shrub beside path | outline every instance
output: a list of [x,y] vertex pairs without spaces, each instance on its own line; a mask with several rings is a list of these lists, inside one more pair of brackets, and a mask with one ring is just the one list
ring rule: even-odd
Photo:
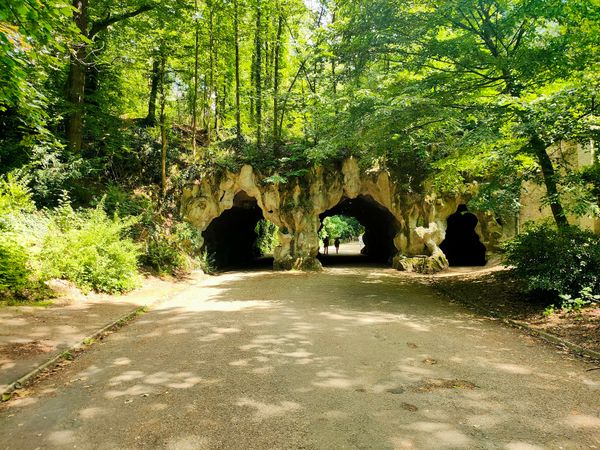
[[0,309],[0,393],[5,393],[12,383],[64,352],[82,343],[86,338],[119,319],[140,309],[169,299],[205,276],[198,271],[183,281],[163,280],[151,276],[144,280],[142,287],[125,295],[116,295],[92,294],[85,296],[74,289],[66,289],[64,294],[54,301],[52,305],[44,307],[24,305],[4,307]]

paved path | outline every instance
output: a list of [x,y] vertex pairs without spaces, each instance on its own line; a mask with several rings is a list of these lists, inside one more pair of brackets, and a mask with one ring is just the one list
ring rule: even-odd
[[478,317],[393,270],[370,268],[333,268],[319,274],[255,272],[232,273],[203,280],[90,349],[63,370],[36,385],[31,395],[0,408],[0,449],[57,448],[277,449],[418,448],[503,448],[507,449],[564,448],[600,448],[600,371],[586,371],[590,365],[537,342],[518,331]]
[[47,361],[53,356],[82,342],[84,338],[139,307],[148,306],[160,300],[165,299],[186,287],[186,282],[176,283],[148,277],[141,288],[122,296],[113,296],[98,294],[83,295],[72,290],[68,299],[60,299],[51,307],[25,306],[13,306],[0,308],[0,393],[4,392],[10,384]]

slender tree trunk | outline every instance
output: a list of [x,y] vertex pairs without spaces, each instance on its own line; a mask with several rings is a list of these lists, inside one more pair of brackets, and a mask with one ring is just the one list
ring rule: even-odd
[[274,57],[273,88],[273,149],[275,157],[279,157],[280,143],[280,137],[278,132],[279,128],[278,126],[279,108],[279,80],[280,76],[279,72],[280,56],[281,37],[283,25],[283,16],[279,13],[278,20],[277,33],[276,35]]
[[[336,116],[338,112],[337,103],[337,85],[336,64],[335,55],[332,51],[331,64],[332,89],[333,94],[333,98],[335,110]],[[336,13],[334,8],[332,15],[332,24],[334,24],[336,20]],[[334,7],[335,9],[335,4]]]
[[204,74],[203,83],[203,95],[202,114],[203,126],[204,130],[208,130],[209,114],[209,95],[208,91],[209,89],[207,81],[208,77],[207,74]]
[[550,207],[555,221],[559,228],[566,228],[569,224],[564,209],[561,202],[557,184],[557,176],[552,161],[547,152],[547,147],[539,136],[533,136],[530,141],[531,146],[536,156],[542,172],[543,179],[546,189]]
[[161,79],[161,74],[160,72],[161,68],[160,57],[155,56],[152,63],[151,82],[149,99],[148,106],[148,112],[146,118],[144,119],[144,123],[149,126],[154,126],[156,123],[156,104],[159,86]]
[[197,111],[198,89],[198,80],[199,58],[199,21],[197,16],[198,12],[198,0],[195,0],[195,44],[194,67],[193,99],[192,100],[192,154],[195,159],[197,152],[197,144],[196,140],[197,130]]
[[[85,41],[77,44],[70,58],[69,74],[67,82],[66,97],[69,109],[66,119],[66,138],[69,149],[74,152],[80,152],[83,142],[83,118],[86,72],[85,62],[88,55],[88,49]],[[83,36],[87,37],[88,33],[88,0],[73,0],[72,6],[77,9],[73,12],[75,24]]]
[[242,135],[241,126],[240,97],[240,69],[239,46],[239,0],[234,0],[234,21],[235,55],[235,104],[236,134],[238,145],[241,144]]
[[160,124],[161,146],[161,190],[162,198],[165,199],[167,188],[167,148],[168,144],[167,139],[166,118],[165,111],[166,100],[165,91],[165,76],[166,56],[163,49],[163,54],[161,55],[160,66],[161,77],[160,86]]
[[256,17],[255,49],[255,76],[254,74],[256,101],[255,107],[256,117],[256,145],[259,150],[262,145],[262,73],[262,47],[261,30],[262,28],[261,5],[259,0],[257,4]]
[[[287,103],[293,89],[306,63],[306,59],[303,60],[287,90],[286,94],[281,105],[279,109],[280,109],[279,116],[280,114],[279,123],[279,136],[282,136],[283,123],[286,112]],[[302,93],[303,105],[305,105],[304,100],[304,89],[302,85]]]
[[309,141],[309,134],[308,123],[309,123],[307,115],[307,108],[305,92],[304,85],[304,79],[301,84],[301,93],[302,105],[303,127],[304,140],[307,144]]
[[[219,95],[218,80],[215,79],[214,84],[214,126],[213,124],[215,140],[218,136],[219,124],[219,116],[221,113],[221,109],[219,103],[220,100]],[[219,55],[217,46],[214,46],[214,61],[215,67],[218,63],[218,59]]]
[[214,108],[213,98],[215,90],[214,85],[215,71],[214,67],[215,63],[214,54],[214,26],[213,22],[214,16],[212,1],[209,5],[209,74],[208,97],[207,120],[207,137],[209,144],[212,137],[210,121],[211,112]]

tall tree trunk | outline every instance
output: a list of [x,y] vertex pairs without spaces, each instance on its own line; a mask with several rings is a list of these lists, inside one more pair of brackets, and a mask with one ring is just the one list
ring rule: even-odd
[[255,72],[254,76],[255,86],[255,103],[256,120],[255,118],[256,126],[256,143],[258,150],[262,145],[262,73],[262,45],[261,32],[262,28],[261,7],[260,0],[257,1],[256,17],[255,50]]
[[66,90],[66,98],[69,109],[66,116],[65,128],[68,146],[72,151],[80,152],[83,142],[86,73],[92,61],[87,60],[93,54],[88,47],[88,41],[94,39],[98,34],[117,22],[123,21],[148,11],[156,7],[153,3],[144,4],[136,9],[116,15],[109,15],[104,19],[88,24],[88,0],[72,0],[72,5],[75,9],[73,15],[75,24],[86,41],[76,45],[71,55]]
[[559,228],[566,228],[569,224],[564,209],[561,202],[557,184],[557,176],[552,161],[547,152],[547,146],[537,134],[530,139],[530,144],[536,156],[541,169],[544,183],[546,188],[548,200],[555,222]]
[[165,111],[166,100],[165,91],[165,76],[166,56],[163,48],[160,63],[160,71],[161,75],[160,88],[160,125],[161,147],[161,195],[163,200],[166,196],[167,186],[167,172],[166,168],[167,164],[167,148],[168,144],[167,139],[166,118]]
[[[221,113],[221,109],[219,104],[220,98],[218,85],[218,81],[216,78],[214,81],[214,124],[213,126],[215,139],[219,138],[218,137],[219,125],[219,116]],[[218,65],[218,59],[219,55],[217,46],[215,46],[214,51],[214,62],[215,66]]]
[[197,144],[196,140],[197,130],[197,111],[198,89],[199,52],[199,30],[198,7],[198,0],[195,0],[195,43],[194,66],[193,98],[192,99],[192,154],[195,159],[197,152]]
[[208,118],[209,112],[209,89],[207,81],[209,77],[205,72],[203,79],[203,95],[202,112],[201,117],[202,115],[203,126],[204,130],[208,130],[209,116]]
[[[81,42],[76,45],[70,59],[69,73],[67,82],[66,95],[69,110],[66,119],[66,138],[69,149],[74,152],[80,152],[83,141],[83,115],[85,88],[86,70],[85,64],[88,53],[87,42]],[[88,32],[88,0],[73,0],[72,6],[76,9],[73,14],[74,21],[81,34],[87,38]]]
[[[335,110],[336,116],[338,112],[337,103],[337,85],[336,64],[335,55],[332,51],[331,64],[332,90],[333,94],[333,98]],[[334,24],[336,20],[335,4],[334,9],[332,15],[332,24]]]
[[240,100],[240,69],[239,46],[239,0],[234,0],[234,22],[235,56],[235,105],[236,135],[239,146],[242,138],[241,123]]
[[159,86],[161,79],[161,64],[159,56],[154,56],[152,64],[150,92],[148,106],[148,112],[146,118],[144,119],[144,123],[149,126],[154,126],[156,123],[156,104]]
[[214,18],[213,5],[211,1],[209,4],[209,76],[208,97],[207,120],[207,137],[209,144],[212,136],[210,122],[211,112],[214,108],[213,97],[215,91],[214,86],[215,71],[214,68],[215,63],[214,56],[214,26],[213,22]]
[[274,57],[273,87],[273,149],[275,157],[279,157],[280,143],[279,129],[278,125],[279,121],[278,119],[279,115],[279,80],[280,76],[279,72],[281,39],[283,24],[283,16],[279,13],[278,20],[277,33],[276,33]]

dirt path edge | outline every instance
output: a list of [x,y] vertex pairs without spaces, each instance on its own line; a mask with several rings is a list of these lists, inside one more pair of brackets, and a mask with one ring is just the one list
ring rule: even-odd
[[463,304],[480,314],[496,319],[509,326],[523,330],[552,344],[562,346],[567,349],[572,353],[590,358],[595,360],[600,361],[600,352],[592,350],[586,349],[576,344],[566,340],[556,335],[535,328],[524,322],[508,318],[480,306],[456,297],[450,292],[433,282],[434,289],[453,301]]

